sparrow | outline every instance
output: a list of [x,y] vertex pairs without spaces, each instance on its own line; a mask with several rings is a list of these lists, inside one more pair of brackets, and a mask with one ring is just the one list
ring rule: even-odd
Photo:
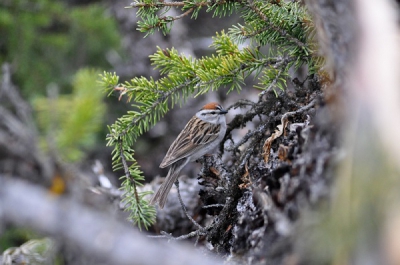
[[192,117],[170,147],[160,166],[161,169],[170,166],[168,174],[158,190],[154,195],[150,201],[150,205],[158,204],[161,209],[163,209],[172,186],[177,180],[182,169],[188,162],[192,162],[198,159],[219,145],[226,133],[226,120],[225,115],[229,111],[224,110],[220,104],[213,102],[205,105]]

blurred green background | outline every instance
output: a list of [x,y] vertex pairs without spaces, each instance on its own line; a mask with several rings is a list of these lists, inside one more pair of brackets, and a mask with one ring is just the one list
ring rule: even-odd
[[64,1],[40,0],[33,1],[27,0],[3,0],[0,4],[0,29],[1,33],[0,44],[0,61],[12,63],[14,70],[14,82],[20,87],[22,94],[30,99],[46,94],[46,87],[51,83],[56,83],[60,88],[60,94],[71,92],[73,76],[83,67],[91,67],[106,70],[110,69],[105,55],[113,49],[118,50],[120,46],[120,36],[118,32],[116,23],[111,16],[107,14],[105,6],[100,3],[93,3],[82,5],[69,5]]
[[[40,0],[35,1],[27,0],[2,0],[0,4],[0,63],[11,63],[13,83],[18,87],[24,99],[28,101],[33,107],[34,115],[40,134],[40,144],[46,151],[50,148],[55,149],[68,162],[73,162],[83,158],[81,150],[90,148],[101,142],[104,146],[105,124],[107,120],[103,118],[106,108],[104,102],[104,94],[97,85],[98,74],[102,71],[113,70],[107,59],[107,53],[120,53],[120,36],[115,19],[107,12],[107,8],[104,3],[97,1],[80,1],[76,2],[68,1]],[[54,146],[49,147],[49,135]]]
[[[12,0],[1,0],[0,5],[0,64],[8,63],[12,70],[12,82],[18,89],[22,96],[32,107],[35,126],[38,130],[39,145],[45,154],[56,152],[65,163],[80,162],[87,156],[88,151],[93,150],[97,147],[105,145],[105,140],[107,118],[104,117],[106,113],[105,94],[97,84],[98,76],[102,71],[109,71],[113,69],[107,58],[109,53],[121,53],[121,37],[114,17],[109,14],[106,3],[98,1]],[[36,238],[29,230],[7,226],[0,230],[0,254],[7,248],[20,245],[30,238]],[[8,104],[3,102],[6,108]]]

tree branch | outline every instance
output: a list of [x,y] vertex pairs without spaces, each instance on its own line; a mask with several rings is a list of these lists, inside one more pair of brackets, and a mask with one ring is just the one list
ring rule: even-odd
[[267,26],[271,28],[275,31],[281,33],[279,34],[286,38],[290,41],[294,43],[298,46],[303,49],[306,47],[306,44],[302,42],[296,38],[292,36],[285,30],[281,28],[280,28],[272,23],[270,21],[268,17],[252,3],[249,1],[247,1],[246,5],[254,12],[265,22],[269,25]]
[[186,245],[175,243],[156,242],[146,237],[130,226],[124,224],[105,214],[100,213],[79,204],[71,198],[51,197],[47,190],[18,181],[11,181],[0,175],[0,220],[23,226],[27,226],[43,233],[72,243],[83,252],[105,260],[108,264],[121,265],[131,265],[132,263],[146,265],[179,265],[202,264],[209,265],[222,264],[217,259],[204,256]]

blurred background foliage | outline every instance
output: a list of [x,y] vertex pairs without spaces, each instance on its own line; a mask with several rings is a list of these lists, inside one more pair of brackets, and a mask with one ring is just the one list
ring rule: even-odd
[[84,154],[82,150],[91,147],[98,141],[103,141],[104,137],[100,139],[96,133],[103,127],[104,120],[103,117],[105,112],[106,106],[103,102],[104,94],[97,84],[96,78],[99,74],[99,71],[83,68],[76,73],[72,81],[72,92],[68,94],[59,96],[57,94],[57,85],[49,86],[49,97],[36,97],[33,103],[39,127],[42,135],[41,144],[44,150],[50,151],[54,147],[62,157],[64,161],[73,162],[78,161],[83,158]]
[[[56,151],[64,162],[77,162],[84,158],[88,150],[92,150],[97,146],[103,146],[107,121],[104,117],[107,106],[104,102],[105,95],[97,85],[99,70],[113,69],[107,59],[109,53],[121,53],[121,39],[115,19],[107,11],[105,4],[100,1],[88,3],[83,1],[78,5],[65,1],[43,0],[1,0],[0,5],[0,64],[11,63],[13,74],[13,82],[18,88],[24,99],[32,105],[39,134],[40,144],[44,152]],[[34,236],[29,230],[12,227],[7,227],[0,236],[0,253],[10,247],[17,246]]]
[[31,1],[27,0],[5,0],[0,2],[0,30],[1,34],[0,43],[0,61],[12,63],[14,70],[14,81],[20,88],[24,96],[30,99],[36,96],[45,95],[46,87],[49,83],[56,83],[60,88],[60,93],[66,93],[71,91],[71,78],[82,66],[87,66],[105,69],[111,69],[105,55],[112,50],[119,50],[120,44],[120,37],[115,20],[105,12],[106,8],[100,3],[94,3],[86,5],[71,6],[62,1],[46,0]]
[[41,146],[49,150],[49,138],[66,161],[76,161],[82,158],[83,154],[79,148],[83,147],[87,148],[103,141],[104,135],[98,136],[99,130],[106,126],[103,117],[106,107],[103,102],[104,95],[97,86],[98,71],[85,68],[100,69],[112,69],[107,59],[107,54],[111,52],[121,52],[120,45],[120,36],[115,19],[107,13],[105,5],[100,2],[96,2],[82,5],[71,5],[65,1],[43,0],[32,1],[26,0],[5,0],[0,3],[0,63],[11,63],[13,70],[13,81],[19,88],[24,98],[33,104],[41,135]]
[[1,252],[8,248],[12,246],[19,246],[21,245],[30,239],[30,238],[37,237],[35,233],[28,229],[11,227],[12,228],[7,229],[4,233],[3,232],[0,238],[0,250]]

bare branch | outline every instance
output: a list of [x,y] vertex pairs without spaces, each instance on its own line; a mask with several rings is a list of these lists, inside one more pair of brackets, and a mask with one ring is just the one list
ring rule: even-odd
[[221,262],[212,257],[206,257],[188,246],[176,243],[164,244],[151,240],[133,228],[122,223],[105,214],[96,212],[89,208],[80,205],[70,198],[53,197],[44,189],[21,182],[11,181],[0,175],[0,220],[5,220],[17,225],[27,226],[48,235],[53,236],[72,243],[80,248],[82,252],[101,258],[110,264],[127,264],[157,265],[155,264],[176,265],[204,264],[208,265],[221,264]]

